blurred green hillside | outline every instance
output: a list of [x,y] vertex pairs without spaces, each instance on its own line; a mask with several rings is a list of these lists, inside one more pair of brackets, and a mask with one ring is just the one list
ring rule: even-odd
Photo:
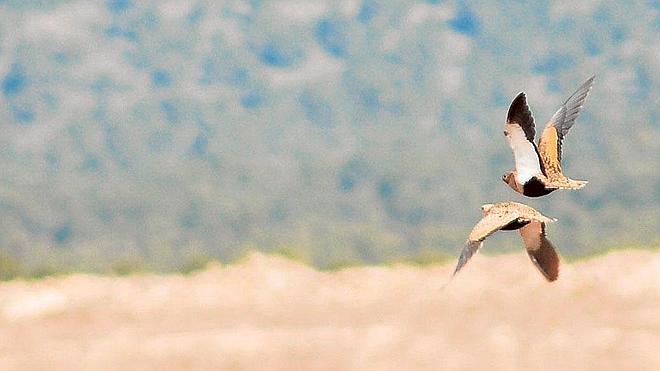
[[[523,201],[560,220],[547,233],[564,255],[583,255],[620,245],[656,245],[660,239],[660,127],[658,98],[660,5],[657,1],[538,1],[528,5],[515,1],[174,1],[4,1],[0,1],[0,245],[1,262],[15,271],[184,269],[210,258],[234,260],[250,249],[280,251],[326,268],[352,262],[374,263],[456,254],[479,215],[481,203],[509,200]],[[514,162],[502,132],[508,103],[521,90],[526,91],[539,128],[566,98],[591,74],[597,74],[595,86],[574,128],[564,142],[564,170],[571,178],[590,180],[581,192],[556,192],[542,199],[522,199],[501,182],[500,177]],[[521,248],[517,233],[506,233],[488,242],[488,251]]]

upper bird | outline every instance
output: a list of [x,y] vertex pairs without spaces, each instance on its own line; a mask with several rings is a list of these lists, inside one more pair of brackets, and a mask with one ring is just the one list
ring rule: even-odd
[[588,181],[572,180],[564,175],[560,166],[562,141],[574,123],[593,85],[595,76],[592,76],[575,91],[559,108],[547,124],[539,140],[538,146],[534,143],[535,133],[535,126],[534,119],[527,104],[524,92],[519,93],[510,105],[507,117],[506,129],[504,133],[513,152],[515,163],[515,170],[510,170],[502,176],[502,180],[517,192],[529,197],[538,197],[548,194],[557,189],[581,189]]
[[545,234],[545,224],[556,220],[547,217],[531,207],[517,202],[504,202],[495,204],[486,204],[481,207],[484,216],[472,230],[463,249],[454,272],[455,276],[459,271],[478,250],[483,244],[484,239],[499,230],[519,230],[530,259],[549,282],[557,279],[559,270],[559,258],[555,249]]

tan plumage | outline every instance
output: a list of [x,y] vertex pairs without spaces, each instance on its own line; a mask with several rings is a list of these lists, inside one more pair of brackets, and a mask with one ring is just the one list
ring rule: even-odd
[[561,168],[561,148],[563,139],[573,125],[593,85],[594,77],[592,76],[575,91],[560,107],[547,124],[539,140],[538,146],[534,143],[535,131],[535,124],[524,93],[520,93],[513,101],[508,111],[505,135],[514,154],[516,169],[508,172],[502,177],[503,181],[516,191],[530,197],[539,197],[558,189],[579,189],[586,185],[587,181],[573,180],[564,175]]
[[533,221],[520,229],[519,231],[531,260],[548,281],[553,281],[557,279],[559,270],[559,257],[552,243],[546,238],[545,229],[545,223]]
[[459,259],[453,275],[457,274],[482,245],[484,240],[489,236],[499,230],[519,230],[525,246],[530,258],[547,280],[552,281],[557,280],[559,264],[559,258],[553,246],[545,236],[545,224],[556,220],[545,216],[530,206],[515,202],[504,202],[495,204],[486,204],[482,206],[484,216],[476,225],[471,232]]

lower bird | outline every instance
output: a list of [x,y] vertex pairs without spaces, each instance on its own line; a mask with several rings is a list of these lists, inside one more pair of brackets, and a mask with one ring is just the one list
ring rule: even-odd
[[556,220],[545,216],[530,206],[515,202],[504,202],[493,204],[485,204],[481,207],[484,216],[472,230],[463,249],[454,273],[455,276],[461,269],[478,250],[483,245],[483,241],[489,236],[499,230],[519,230],[521,236],[529,257],[544,277],[549,281],[554,281],[558,278],[559,268],[559,257],[554,247],[545,235],[545,225]]

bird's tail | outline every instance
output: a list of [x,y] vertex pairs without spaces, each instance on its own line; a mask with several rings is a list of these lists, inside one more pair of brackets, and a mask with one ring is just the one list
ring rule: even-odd
[[588,181],[579,180],[575,180],[569,179],[569,183],[568,188],[571,189],[580,189],[584,187],[588,182]]
[[558,221],[558,219],[553,217],[548,217],[544,215],[541,215],[541,218],[537,219],[540,221],[544,223],[550,223]]
[[568,189],[575,190],[583,188],[588,182],[589,181],[579,180],[573,180],[568,178],[564,178],[564,179],[552,181],[550,185],[548,185],[559,189]]

